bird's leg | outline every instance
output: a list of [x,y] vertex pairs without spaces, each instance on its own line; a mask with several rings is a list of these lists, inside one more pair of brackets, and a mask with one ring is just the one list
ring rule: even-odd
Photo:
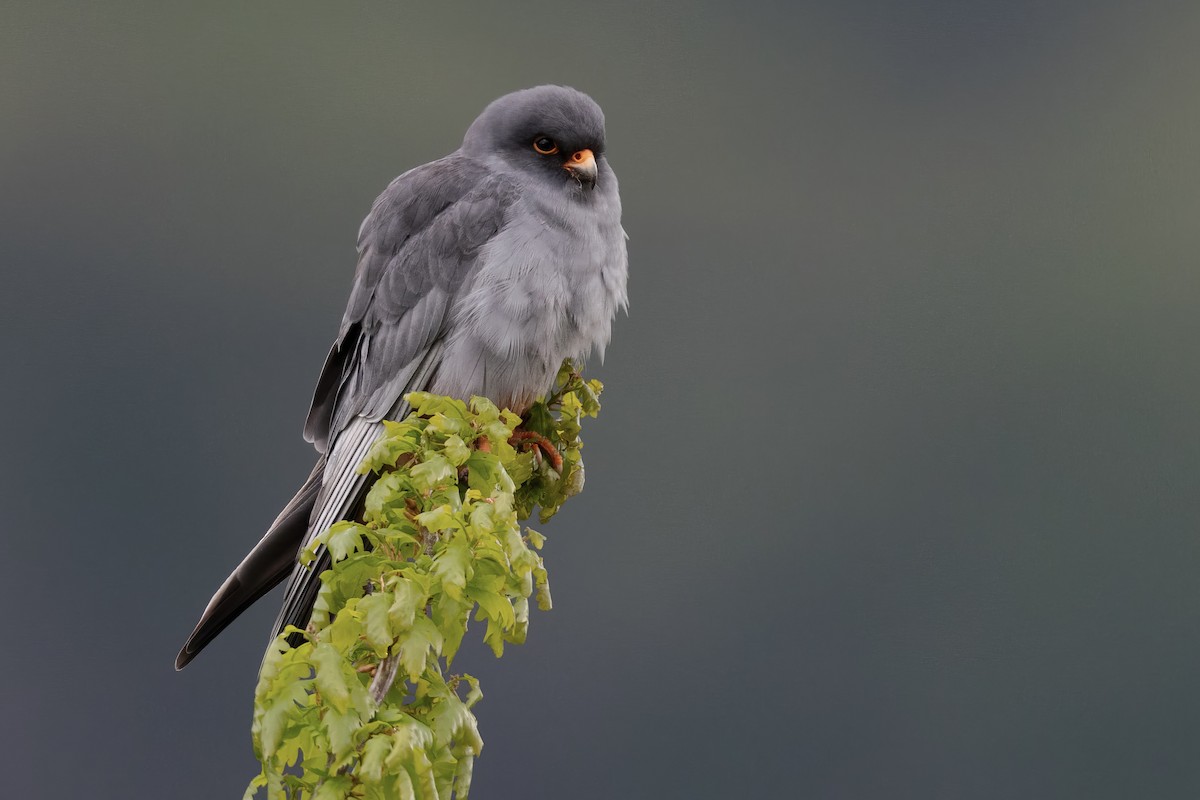
[[[549,439],[540,434],[517,427],[509,440],[509,444],[520,449],[531,450],[539,457],[543,452],[550,461],[553,468],[561,474],[563,467],[563,460],[561,454]],[[476,448],[484,452],[490,452],[491,448],[489,441],[484,436],[476,440]]]
[[518,427],[508,442],[515,447],[543,452],[550,462],[555,471],[561,474],[563,467],[563,460],[561,454],[549,439],[542,435],[532,431],[524,430]]

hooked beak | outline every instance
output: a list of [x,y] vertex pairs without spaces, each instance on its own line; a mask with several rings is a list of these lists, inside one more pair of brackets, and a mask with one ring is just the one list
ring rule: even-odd
[[564,165],[564,169],[572,175],[582,188],[593,189],[597,180],[598,169],[593,152],[589,149],[583,149],[572,154]]

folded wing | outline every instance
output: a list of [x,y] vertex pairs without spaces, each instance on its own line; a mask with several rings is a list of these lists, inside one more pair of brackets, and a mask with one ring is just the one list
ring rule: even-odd
[[323,454],[311,476],[266,535],[218,591],[176,660],[180,669],[247,606],[291,573],[275,633],[288,625],[305,626],[319,585],[318,574],[328,567],[328,555],[322,552],[310,569],[296,564],[298,551],[337,520],[357,517],[370,480],[356,471],[382,429],[381,419],[402,417],[409,412],[402,395],[432,386],[447,336],[454,299],[470,279],[485,245],[504,227],[516,190],[510,183],[473,159],[455,154],[400,175],[375,202],[359,232],[356,277],[339,332],[322,369],[304,429],[305,437]]

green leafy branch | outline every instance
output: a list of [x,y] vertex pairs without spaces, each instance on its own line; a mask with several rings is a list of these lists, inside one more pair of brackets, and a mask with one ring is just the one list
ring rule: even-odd
[[[320,575],[321,585],[307,630],[289,627],[267,651],[256,690],[252,739],[263,769],[245,791],[248,799],[265,787],[269,798],[332,800],[336,798],[447,800],[469,796],[473,760],[483,745],[472,708],[482,695],[476,678],[448,672],[472,618],[486,625],[483,639],[499,658],[506,643],[522,644],[527,634],[531,597],[543,611],[551,607],[547,572],[539,552],[545,537],[520,525],[537,508],[544,523],[584,484],[579,435],[581,419],[599,412],[600,382],[583,380],[570,362],[564,363],[551,396],[533,405],[524,420],[480,397],[463,401],[422,393],[407,395],[413,411],[403,422],[389,422],[360,469],[379,474],[366,499],[362,522],[339,522],[316,538],[300,559],[311,566],[322,548],[328,550],[333,566]],[[284,640],[289,633],[302,634],[303,642],[293,648]]]

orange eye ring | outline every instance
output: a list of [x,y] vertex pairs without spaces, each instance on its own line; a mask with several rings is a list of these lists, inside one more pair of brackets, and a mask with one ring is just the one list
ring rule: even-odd
[[533,145],[534,150],[542,155],[552,155],[557,153],[559,149],[556,143],[551,139],[544,136],[540,136],[534,140]]

